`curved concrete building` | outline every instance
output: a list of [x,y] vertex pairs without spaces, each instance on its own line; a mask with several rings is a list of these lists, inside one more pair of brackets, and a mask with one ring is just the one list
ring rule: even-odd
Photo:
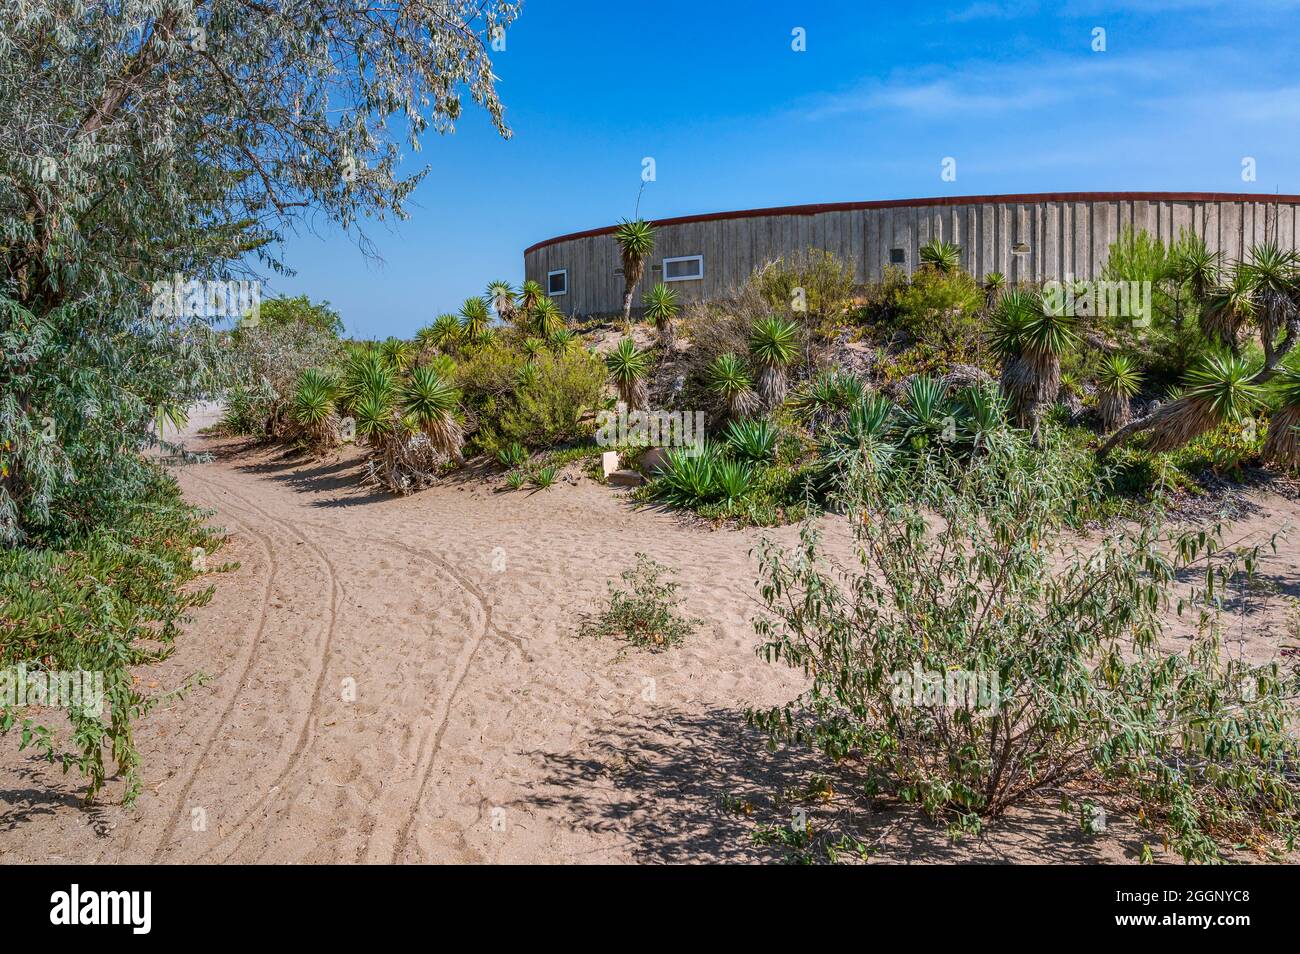
[[[997,270],[1011,281],[1098,277],[1110,246],[1125,227],[1143,229],[1167,242],[1187,228],[1205,237],[1210,250],[1222,252],[1226,262],[1243,257],[1252,245],[1269,240],[1290,248],[1300,247],[1296,209],[1300,196],[1221,193],[1048,193],[855,202],[757,209],[657,219],[656,247],[634,296],[636,304],[652,284],[666,281],[682,301],[724,297],[765,262],[809,248],[826,249],[853,265],[859,283],[877,280],[890,262],[910,272],[917,264],[919,246],[936,237],[960,246],[964,266],[978,278]],[[568,315],[603,315],[621,312],[624,285],[613,225],[544,240],[525,250],[525,275],[539,282]]]

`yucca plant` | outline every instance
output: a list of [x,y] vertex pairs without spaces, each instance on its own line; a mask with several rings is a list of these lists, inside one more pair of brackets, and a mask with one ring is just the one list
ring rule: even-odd
[[370,395],[391,402],[397,381],[395,372],[385,359],[376,351],[360,349],[354,351],[345,362],[338,394],[338,400],[342,407],[354,416],[357,403],[363,396]]
[[395,430],[397,411],[393,389],[372,389],[368,388],[359,394],[353,402],[351,412],[355,422],[357,434],[372,446],[379,447]]
[[630,321],[632,302],[634,290],[644,273],[645,261],[654,249],[655,229],[650,223],[643,219],[639,218],[635,220],[624,220],[615,230],[614,237],[619,247],[625,286],[623,315],[625,323]]
[[815,429],[839,416],[861,400],[865,392],[863,381],[855,375],[837,370],[831,370],[820,373],[796,390],[790,401],[790,405],[795,414]]
[[459,311],[463,339],[468,342],[475,343],[481,341],[490,324],[490,316],[486,302],[481,298],[474,296],[465,299]]
[[530,279],[524,281],[521,287],[517,305],[520,310],[527,314],[531,313],[546,295],[544,288],[539,282]]
[[758,407],[758,398],[752,388],[752,380],[744,364],[735,354],[721,354],[708,366],[705,376],[707,388],[722,398],[732,420],[738,420],[753,413]]
[[921,246],[919,252],[922,265],[930,267],[944,274],[952,273],[960,267],[961,249],[955,244],[936,238]]
[[649,354],[638,349],[631,338],[623,338],[615,349],[606,356],[606,364],[618,390],[620,400],[630,409],[643,409],[647,400],[647,388],[645,379],[649,369]]
[[524,486],[528,479],[528,475],[520,470],[516,470],[509,473],[506,477],[506,482],[508,487],[513,490],[519,490]]
[[401,393],[404,412],[428,439],[436,450],[446,455],[458,464],[463,464],[462,448],[464,437],[462,428],[456,416],[460,400],[460,391],[441,377],[429,366],[415,368]]
[[765,406],[770,409],[780,405],[784,400],[787,390],[787,369],[797,355],[797,327],[777,314],[757,321],[752,331],[749,344],[752,357],[758,369],[757,390]]
[[985,311],[992,313],[1006,288],[1007,282],[1004,274],[996,271],[988,273],[985,277],[983,284],[985,299]]
[[878,474],[888,469],[897,451],[896,436],[897,406],[882,395],[870,391],[850,409],[843,428],[825,430],[819,445],[820,464],[815,480],[825,495],[841,490],[850,478],[862,471]]
[[1279,407],[1269,418],[1268,430],[1262,453],[1264,461],[1289,471],[1300,469],[1300,372],[1284,367],[1270,384]]
[[553,352],[560,354],[575,348],[580,340],[575,332],[569,329],[562,328],[549,336],[548,343]]
[[1039,439],[1040,418],[1045,408],[1055,401],[1060,388],[1060,357],[1078,340],[1073,316],[1065,314],[1063,309],[1045,309],[1038,295],[1013,289],[1002,297],[993,317],[995,349],[1003,356],[1002,382],[1018,424],[1031,430],[1036,443]]
[[305,369],[298,378],[292,405],[292,414],[312,449],[319,451],[336,447],[341,441],[340,419],[336,411],[336,382],[325,372],[315,369]]
[[915,449],[921,449],[939,442],[951,443],[958,439],[955,410],[948,400],[946,386],[942,380],[928,375],[918,375],[909,382],[898,405],[898,419],[904,439]]
[[1298,271],[1300,260],[1295,251],[1283,249],[1274,243],[1262,243],[1251,248],[1251,261],[1243,267],[1254,290],[1258,308],[1257,314],[1263,338],[1271,343],[1282,326],[1288,314],[1295,306],[1294,300],[1298,290]]
[[745,461],[719,459],[714,466],[713,482],[709,493],[715,498],[729,504],[733,504],[743,498],[750,490],[754,482],[754,467]]
[[558,471],[556,465],[548,465],[538,470],[532,475],[531,480],[532,484],[538,489],[546,489],[554,484]]
[[692,453],[685,450],[675,450],[668,454],[658,477],[651,486],[651,492],[654,497],[682,507],[694,507],[713,501],[717,492],[716,478],[719,459],[715,448],[707,444],[702,452]]
[[646,318],[654,324],[657,330],[660,344],[667,350],[672,350],[674,339],[675,321],[680,309],[675,291],[663,283],[658,283],[643,298]]
[[526,464],[529,458],[528,452],[517,441],[512,443],[497,450],[496,459],[501,466],[508,470],[520,468]]
[[398,372],[406,370],[414,361],[416,356],[415,349],[411,342],[394,337],[389,337],[379,345],[378,352],[388,366]]
[[958,422],[963,440],[970,443],[973,452],[978,453],[992,449],[995,443],[1006,437],[1010,413],[1007,399],[995,385],[990,385],[966,387],[959,396],[962,413]]
[[460,343],[462,336],[461,324],[457,316],[447,313],[439,316],[430,327],[428,342],[433,347],[445,352],[453,349]]
[[527,362],[532,363],[542,353],[545,347],[545,343],[542,339],[535,337],[527,337],[521,342],[520,347],[524,355]]
[[1248,269],[1240,266],[1234,270],[1230,284],[1216,288],[1207,295],[1200,310],[1199,319],[1201,331],[1208,338],[1221,344],[1235,354],[1240,354],[1241,330],[1255,318],[1257,309],[1254,278]]
[[1262,396],[1260,387],[1251,382],[1252,370],[1245,360],[1236,356],[1210,355],[1187,372],[1181,396],[1158,409],[1152,422],[1147,448],[1154,453],[1173,450],[1224,423],[1240,421],[1260,404]]
[[535,334],[545,339],[550,339],[565,327],[565,315],[558,305],[548,297],[543,297],[533,308],[531,314],[531,325]]
[[502,321],[509,323],[515,320],[517,311],[516,302],[516,294],[510,283],[502,280],[495,280],[488,284],[485,295],[492,304],[493,309]]
[[1169,270],[1174,282],[1187,286],[1196,302],[1202,302],[1210,290],[1218,286],[1220,278],[1220,253],[1209,251],[1204,238],[1193,233],[1185,233],[1171,250]]
[[1128,423],[1131,417],[1131,398],[1137,394],[1141,384],[1141,376],[1133,359],[1125,355],[1109,355],[1103,358],[1098,375],[1098,410],[1103,433],[1109,432]]
[[757,420],[731,421],[724,434],[725,443],[733,455],[742,460],[758,463],[767,461],[771,458],[776,440],[776,431],[766,419]]

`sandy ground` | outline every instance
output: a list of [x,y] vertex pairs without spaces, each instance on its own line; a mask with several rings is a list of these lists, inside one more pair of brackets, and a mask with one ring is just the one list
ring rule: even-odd
[[[172,660],[141,676],[166,687],[199,670],[212,678],[206,686],[154,712],[139,730],[147,791],[129,811],[107,797],[95,808],[82,807],[78,780],[17,752],[12,739],[0,743],[0,863],[34,862],[688,862],[777,860],[779,854],[754,840],[756,824],[789,820],[772,793],[805,783],[819,765],[804,753],[769,753],[744,723],[744,707],[777,704],[799,691],[798,677],[755,657],[753,547],[764,531],[697,530],[670,513],[636,508],[616,492],[582,478],[538,492],[494,493],[479,475],[466,476],[410,498],[396,499],[357,487],[355,454],[316,463],[238,441],[198,438],[193,446],[214,453],[214,462],[185,468],[179,477],[189,499],[212,510],[232,536],[220,559],[240,562],[238,570],[208,577],[218,588],[211,604],[197,611]],[[1068,862],[1133,860],[1137,844],[1133,829],[1115,821],[1104,836],[1083,836],[1074,822],[1046,803],[1019,811],[977,840],[951,845],[943,831],[904,808],[857,815],[882,861]],[[683,647],[653,655],[575,633],[638,550],[678,569],[689,612],[705,623]],[[1296,595],[1299,533],[1263,567],[1267,586],[1250,602],[1245,644],[1250,656],[1271,658],[1288,639],[1286,595]],[[1300,516],[1295,502],[1260,496],[1237,523],[1238,532],[1259,535]],[[826,519],[831,546],[847,545],[843,522]],[[793,527],[774,534],[792,542]]]

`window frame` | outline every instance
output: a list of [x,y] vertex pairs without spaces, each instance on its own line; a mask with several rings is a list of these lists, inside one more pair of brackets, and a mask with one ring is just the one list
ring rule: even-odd
[[[705,272],[705,260],[703,254],[670,257],[666,257],[661,260],[661,273],[663,282],[703,281]],[[682,262],[683,261],[698,261],[699,265],[698,274],[678,277],[670,277],[668,267],[670,263]]]
[[[568,268],[559,269],[548,271],[547,276],[547,293],[548,297],[556,297],[568,294]],[[564,290],[558,292],[552,291],[551,278],[556,275],[564,275]]]

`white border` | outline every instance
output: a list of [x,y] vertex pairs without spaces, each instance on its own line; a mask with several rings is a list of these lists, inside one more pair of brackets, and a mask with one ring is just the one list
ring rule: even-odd
[[[662,281],[669,282],[703,280],[704,274],[704,255],[690,255],[686,256],[671,257],[662,259],[661,267]],[[699,274],[695,275],[678,277],[669,277],[667,266],[671,263],[681,262],[682,261],[699,261]]]
[[[556,297],[562,295],[567,295],[568,285],[568,271],[566,267],[562,269],[552,270],[547,273],[547,284],[546,289],[548,297]],[[554,293],[550,291],[551,288],[550,277],[557,274],[563,274],[565,277],[565,291]]]

